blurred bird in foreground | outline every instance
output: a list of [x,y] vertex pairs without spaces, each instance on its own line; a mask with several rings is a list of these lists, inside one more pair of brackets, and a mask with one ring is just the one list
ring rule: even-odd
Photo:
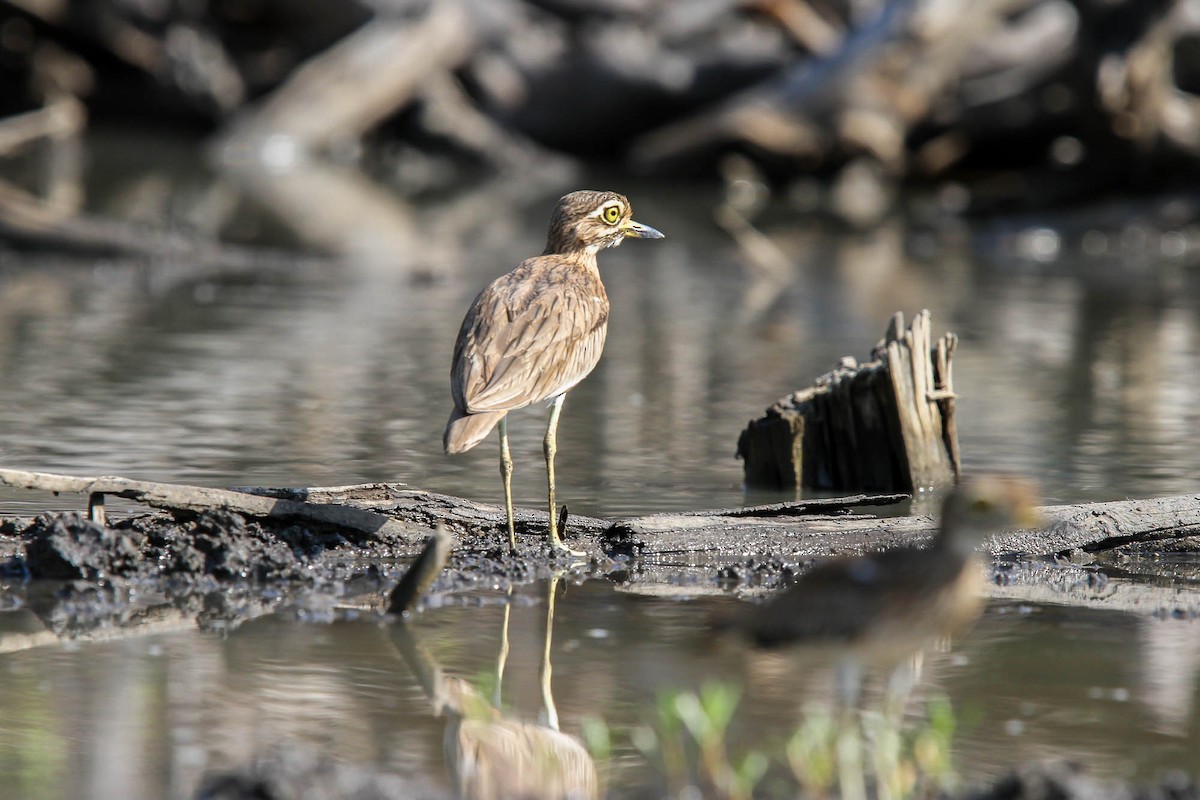
[[790,587],[747,614],[737,626],[759,646],[830,643],[847,648],[839,678],[851,696],[855,696],[862,662],[896,663],[938,639],[959,633],[979,616],[985,600],[984,569],[977,549],[989,535],[1004,529],[1037,527],[1037,491],[1029,481],[1013,476],[989,474],[964,479],[945,499],[939,532],[928,547],[902,547],[822,563],[803,575]]
[[886,768],[886,751],[873,746],[871,759],[863,760],[872,742],[863,729],[857,710],[866,666],[891,667],[875,737],[885,728],[899,735],[909,694],[920,673],[924,649],[937,640],[960,632],[980,615],[985,601],[984,566],[976,549],[997,530],[1037,526],[1036,491],[1030,482],[1012,476],[981,475],[965,479],[946,496],[939,531],[928,547],[898,547],[856,557],[831,560],[800,576],[796,583],[732,624],[762,648],[786,645],[833,645],[837,650],[837,701],[840,708],[834,750],[838,795],[846,800],[867,800],[870,780],[874,779],[877,797],[901,795],[895,782],[902,771]]
[[661,232],[633,220],[629,199],[615,192],[577,191],[560,198],[552,217],[545,251],[492,282],[475,298],[464,318],[455,345],[450,377],[454,406],[443,437],[447,454],[462,453],[477,445],[498,424],[500,439],[500,469],[503,481],[510,548],[516,548],[511,487],[512,463],[508,445],[506,413],[537,402],[550,401],[550,414],[544,442],[548,481],[550,547],[574,553],[560,539],[555,497],[556,430],[565,393],[585,378],[599,361],[605,339],[610,305],[597,268],[598,251],[619,245],[625,238],[664,238]]
[[983,606],[984,574],[977,549],[989,535],[1006,528],[1035,526],[1036,491],[1028,481],[1005,475],[986,475],[968,478],[948,495],[944,504],[939,532],[928,547],[900,547],[822,563],[800,577],[796,583],[753,611],[744,628],[758,646],[771,646],[818,640],[885,645],[891,637],[906,645],[917,639],[953,635],[976,618]]

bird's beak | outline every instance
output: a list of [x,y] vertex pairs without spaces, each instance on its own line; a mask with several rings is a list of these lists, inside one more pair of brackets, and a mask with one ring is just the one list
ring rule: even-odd
[[650,239],[658,239],[665,238],[663,233],[652,227],[631,220],[622,227],[622,233],[626,236],[631,238]]

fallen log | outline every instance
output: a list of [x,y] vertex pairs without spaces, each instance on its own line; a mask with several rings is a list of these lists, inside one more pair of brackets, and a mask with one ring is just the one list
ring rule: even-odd
[[110,495],[132,500],[166,511],[202,512],[216,509],[230,511],[248,516],[279,521],[316,523],[354,531],[369,536],[389,536],[416,541],[428,534],[428,530],[357,507],[332,504],[301,502],[221,489],[133,480],[114,476],[82,477],[4,469],[0,469],[0,484],[23,489],[84,494],[88,496],[88,518],[102,526],[106,521],[105,496]]
[[[361,599],[349,605],[358,613],[408,609],[437,573],[436,593],[533,582],[564,566],[544,552],[545,512],[518,510],[519,556],[509,556],[503,508],[394,484],[278,489],[224,490],[105,477],[90,478],[0,469],[0,484],[33,490],[77,493],[91,499],[92,522],[71,513],[46,515],[28,525],[0,519],[0,566],[9,577],[61,577],[76,593],[45,592],[46,583],[17,581],[0,593],[15,592],[57,635],[88,636],[97,628],[138,626],[142,619],[130,604],[134,597],[162,603],[153,586],[174,587],[166,594],[195,593],[220,599],[239,598],[214,617],[217,624],[236,624],[250,614],[266,613],[282,597],[329,596],[327,586],[345,586],[350,574]],[[927,541],[938,527],[932,515],[877,516],[866,511],[904,499],[898,495],[858,495],[727,509],[647,515],[617,521],[571,516],[571,544],[589,550],[590,562],[570,564],[576,576],[603,576],[623,591],[686,598],[708,595],[751,595],[774,590],[819,559]],[[1189,618],[1200,615],[1200,591],[1193,577],[1181,579],[1172,561],[1138,557],[1200,550],[1200,494],[1042,508],[1042,529],[998,532],[991,540],[993,597],[1019,602],[1049,602]],[[457,540],[446,571],[438,570],[448,540],[430,549],[427,567],[410,569],[406,588],[385,595],[391,579],[386,565],[415,554],[427,534],[441,525]],[[69,578],[47,570],[46,546],[73,543],[112,551],[112,558],[77,564],[74,551],[61,553],[77,567]],[[97,522],[104,517],[97,493],[125,497],[171,513]],[[0,638],[0,650],[34,647],[52,640],[48,636]],[[78,602],[79,591],[109,592],[99,606]],[[136,581],[136,592],[121,589],[125,576]],[[242,523],[236,514],[256,517],[258,525]],[[1153,580],[1167,569],[1170,585]],[[51,598],[42,609],[34,596]],[[210,615],[211,603],[194,604]]]
[[[725,565],[732,559],[770,559],[795,562],[921,542],[932,536],[937,526],[932,515],[880,516],[865,512],[874,507],[896,504],[904,495],[861,495],[712,510],[644,515],[613,521],[572,514],[569,534],[596,557],[638,557],[651,560],[689,555],[694,564]],[[117,477],[81,477],[0,469],[0,484],[18,488],[89,495],[93,521],[104,519],[96,495],[117,495],[168,511],[195,513],[219,508],[267,520],[310,522],[368,534],[361,545],[386,534],[418,546],[440,524],[458,537],[457,551],[479,555],[497,550],[506,526],[503,507],[394,484],[378,483],[338,487],[218,489],[130,480]],[[1007,560],[1046,557],[1083,557],[1119,548],[1168,542],[1188,547],[1191,537],[1200,537],[1200,496],[1196,495],[1044,507],[1041,512],[1046,524],[1042,529],[997,532],[988,546],[996,557]],[[516,529],[519,537],[540,545],[548,519],[545,512],[517,508]]]
[[433,3],[426,14],[417,21],[398,16],[379,16],[301,66],[260,105],[240,112],[220,138],[219,151],[224,162],[236,164],[258,159],[275,167],[291,166],[295,159],[338,141],[356,139],[385,118],[401,109],[414,98],[420,86],[434,75],[455,68],[469,56],[475,38],[471,20],[460,2]]

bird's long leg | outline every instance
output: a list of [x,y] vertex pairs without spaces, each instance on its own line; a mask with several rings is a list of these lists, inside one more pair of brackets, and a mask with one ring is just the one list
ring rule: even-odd
[[565,545],[559,536],[555,491],[555,479],[554,460],[557,449],[556,438],[558,422],[565,393],[555,398],[552,402],[544,443],[544,451],[546,462],[548,482],[549,516],[549,532],[551,548],[562,550],[573,555],[584,555],[584,553],[572,550]]
[[513,465],[510,453],[507,431],[507,417],[502,417],[499,422],[500,450],[500,470],[503,482],[505,499],[507,525],[510,541],[510,548],[514,553],[516,549],[514,517],[511,482],[513,470]]

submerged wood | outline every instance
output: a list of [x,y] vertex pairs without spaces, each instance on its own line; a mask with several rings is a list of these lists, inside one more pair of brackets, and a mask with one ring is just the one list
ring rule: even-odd
[[453,539],[440,525],[427,542],[425,547],[390,594],[387,613],[405,616],[411,613],[444,567],[453,550]]
[[[176,607],[160,606],[138,615],[123,626],[101,626],[94,629],[72,634],[72,638],[80,641],[99,642],[110,641],[140,636],[166,634],[186,630],[195,630],[197,626],[196,616]],[[44,627],[29,631],[15,630],[0,631],[0,654],[14,653],[47,646],[62,646],[63,633]],[[24,612],[31,620],[38,618],[30,612]]]
[[948,332],[934,342],[929,311],[921,311],[906,330],[902,313],[893,316],[884,339],[876,347],[871,361],[862,365],[847,357],[838,368],[817,379],[814,386],[796,392],[776,402],[739,436],[738,454],[743,460],[747,485],[772,489],[805,488],[830,491],[912,491],[917,488],[951,485],[959,474],[959,454],[955,422],[951,362],[957,343],[956,335]]

